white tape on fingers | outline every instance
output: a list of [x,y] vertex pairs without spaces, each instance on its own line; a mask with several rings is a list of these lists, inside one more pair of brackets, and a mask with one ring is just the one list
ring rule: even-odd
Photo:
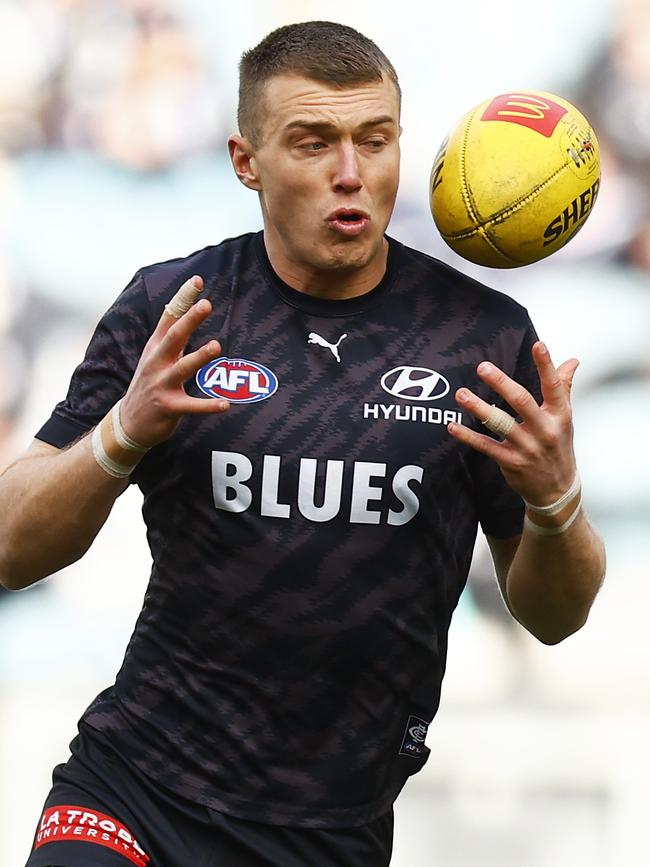
[[516,419],[503,410],[493,405],[487,418],[481,421],[482,424],[495,434],[505,437],[508,435],[516,423]]
[[195,286],[190,279],[184,283],[168,304],[165,305],[165,311],[176,320],[182,317],[193,305],[197,301],[202,289]]

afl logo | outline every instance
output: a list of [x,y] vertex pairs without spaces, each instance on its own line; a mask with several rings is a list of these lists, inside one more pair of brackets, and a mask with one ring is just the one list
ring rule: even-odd
[[278,379],[272,371],[263,365],[244,359],[231,359],[224,356],[211,361],[196,373],[196,383],[204,394],[214,398],[224,398],[233,403],[249,403],[261,401],[273,395],[278,389]]
[[391,370],[383,375],[380,382],[383,389],[393,396],[404,399],[421,401],[436,400],[445,396],[450,390],[450,385],[444,376],[430,369],[419,367],[400,366]]

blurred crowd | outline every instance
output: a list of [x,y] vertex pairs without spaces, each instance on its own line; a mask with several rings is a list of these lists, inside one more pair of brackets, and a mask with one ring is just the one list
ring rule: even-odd
[[[611,38],[591,63],[576,90],[576,97],[597,130],[603,153],[604,171],[608,180],[620,186],[620,196],[626,205],[617,213],[621,223],[610,227],[612,253],[622,261],[650,272],[650,4],[645,0],[622,0],[616,28]],[[607,241],[603,238],[603,246],[607,247]]]
[[[236,202],[230,209],[231,222],[220,224],[217,203],[223,180],[230,179],[224,146],[232,105],[224,107],[216,81],[177,5],[163,0],[0,0],[0,345],[0,467],[13,454],[12,431],[34,389],[34,375],[43,350],[60,331],[69,343],[76,321],[84,333],[141,264],[188,252],[233,232],[227,228],[238,223]],[[256,211],[256,202],[242,200],[241,209]]]

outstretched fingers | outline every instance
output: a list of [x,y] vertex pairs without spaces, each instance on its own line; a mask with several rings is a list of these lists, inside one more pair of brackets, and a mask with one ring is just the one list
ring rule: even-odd
[[[520,416],[525,423],[534,427],[540,423],[539,412],[540,408],[534,397],[527,389],[507,375],[495,365],[489,362],[482,362],[477,369],[478,376],[495,392],[504,399],[509,406],[514,410],[514,415]],[[487,417],[486,413],[483,418]]]
[[211,414],[224,412],[230,408],[230,403],[224,399],[196,398],[186,395],[180,397],[175,408],[179,414]]
[[[457,390],[455,397],[458,403],[489,429],[504,437],[517,441],[521,438],[523,434],[513,417],[477,396],[469,389],[464,387]],[[491,421],[495,421],[498,416],[510,423],[502,430],[493,424],[485,424]]]
[[204,366],[214,359],[218,358],[221,352],[221,346],[218,340],[211,340],[196,350],[179,358],[170,370],[169,374],[170,378],[170,384],[176,386],[180,386],[192,377]]
[[462,424],[454,422],[449,424],[447,428],[450,435],[460,442],[471,447],[475,450],[490,457],[502,465],[508,458],[510,451],[506,441],[500,442],[489,436],[479,432]]
[[164,358],[170,360],[178,358],[184,350],[189,339],[196,329],[202,324],[212,311],[212,305],[208,299],[197,299],[203,288],[203,282],[200,277],[194,276],[184,283],[165,308],[154,334],[154,339],[157,352]]
[[533,358],[538,372],[542,394],[545,406],[554,411],[560,412],[568,410],[570,401],[570,394],[573,378],[579,363],[577,359],[573,358],[564,362],[557,370],[544,343],[538,341],[533,347]]
[[194,305],[203,289],[204,286],[202,278],[198,275],[194,275],[185,282],[171,299],[169,303],[165,305],[163,316],[164,320],[178,320]]

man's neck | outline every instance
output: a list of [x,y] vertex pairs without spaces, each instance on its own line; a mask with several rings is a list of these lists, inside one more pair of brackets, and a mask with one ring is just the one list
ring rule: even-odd
[[317,269],[305,263],[294,261],[288,256],[281,243],[265,230],[264,241],[269,260],[274,271],[287,285],[296,290],[315,297],[339,300],[360,296],[374,289],[382,280],[386,271],[389,246],[385,236],[382,240],[381,248],[368,264],[360,268],[329,268]]

